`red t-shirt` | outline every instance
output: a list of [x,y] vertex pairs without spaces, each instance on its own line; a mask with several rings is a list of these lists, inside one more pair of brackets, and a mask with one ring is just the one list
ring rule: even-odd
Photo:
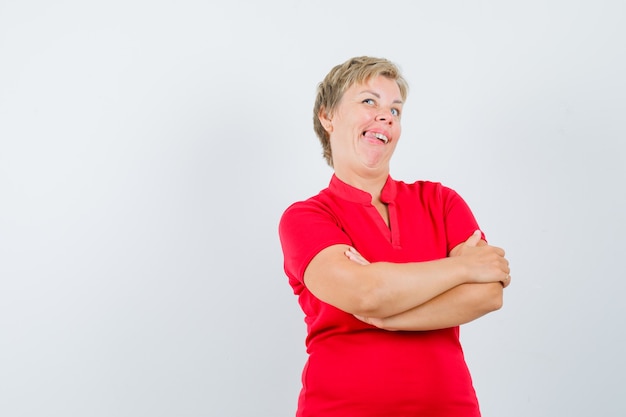
[[285,272],[304,312],[308,332],[306,343],[309,357],[302,376],[302,388],[298,404],[297,417],[371,417],[392,416],[480,417],[478,403],[460,343],[458,327],[431,331],[388,331],[375,328],[316,298],[306,287],[303,281],[304,272],[310,261],[320,250],[335,244],[346,244],[352,246],[371,262],[385,261],[398,263],[427,261],[446,257],[451,249],[463,242],[479,227],[467,205],[456,192],[437,183],[421,181],[411,184],[388,179],[382,191],[381,199],[389,206],[389,228],[371,202],[371,195],[343,182],[333,175],[328,188],[308,200],[292,204],[281,217],[279,232],[284,255]]

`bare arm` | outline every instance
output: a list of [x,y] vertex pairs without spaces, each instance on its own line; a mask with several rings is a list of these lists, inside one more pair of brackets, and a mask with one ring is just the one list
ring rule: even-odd
[[389,330],[424,331],[453,327],[470,322],[486,314],[499,309],[502,305],[503,286],[499,283],[488,283],[486,284],[463,284],[452,289],[419,306],[405,312],[385,318],[372,318],[357,316],[360,320],[382,329]]
[[[406,330],[419,331],[439,329],[452,327],[470,322],[490,312],[497,310],[502,307],[503,293],[503,288],[510,283],[510,275],[504,282],[481,284],[462,284],[434,298],[423,304],[405,312],[385,318],[376,318],[356,316],[361,320],[374,326],[388,330]],[[461,256],[467,246],[485,246],[486,242],[478,240],[479,236],[475,235],[466,242],[452,249],[451,256]],[[368,263],[358,252],[352,250],[346,253],[347,257],[353,261],[360,264]]]
[[350,248],[346,245],[333,245],[319,252],[309,264],[304,274],[304,281],[311,292],[321,300],[347,312],[363,317],[376,318],[391,317],[415,308],[437,297],[462,284],[471,283],[494,283],[505,281],[509,271],[503,250],[492,246],[472,247],[464,251],[463,255],[428,262],[410,263],[394,263],[382,262],[362,264],[349,259],[345,254]]

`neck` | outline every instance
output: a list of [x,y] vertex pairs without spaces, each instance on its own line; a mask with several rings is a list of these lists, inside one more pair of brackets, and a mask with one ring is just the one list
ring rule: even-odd
[[372,203],[379,202],[382,190],[388,178],[389,174],[388,170],[374,174],[368,175],[360,175],[352,171],[344,171],[339,169],[335,169],[335,175],[343,182],[368,193],[372,196]]

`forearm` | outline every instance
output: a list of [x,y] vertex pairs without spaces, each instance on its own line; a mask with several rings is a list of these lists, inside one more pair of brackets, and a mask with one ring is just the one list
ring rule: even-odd
[[475,233],[464,245],[463,251],[454,251],[455,256],[426,262],[398,263],[383,262],[369,263],[353,248],[339,244],[325,248],[312,259],[304,273],[304,282],[307,287],[317,298],[346,312],[365,317],[386,318],[411,310],[437,297],[460,285],[468,283],[495,283],[507,281],[509,271],[508,264],[501,249],[484,245],[480,247],[476,246],[481,235]]
[[432,330],[452,327],[470,322],[488,313],[499,309],[502,304],[503,286],[499,283],[488,283],[486,284],[466,284],[460,285],[416,307],[402,313],[384,318],[359,318],[377,327],[388,330],[398,330],[421,331]]
[[364,302],[361,306],[361,313],[365,313],[371,317],[387,317],[397,315],[417,307],[433,299],[466,282],[466,273],[462,264],[451,258],[446,258],[434,261],[415,263],[401,263],[401,264],[381,262],[364,266],[354,265],[358,268],[363,268],[357,274],[366,287],[361,289]]

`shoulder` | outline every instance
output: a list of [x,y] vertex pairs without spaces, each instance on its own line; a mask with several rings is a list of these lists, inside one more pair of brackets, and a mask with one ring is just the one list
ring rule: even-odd
[[445,201],[452,197],[456,196],[457,194],[453,189],[439,182],[426,180],[419,180],[412,182],[397,181],[393,180],[396,187],[398,198],[411,198],[418,197],[422,200],[432,202],[441,201]]
[[282,214],[279,224],[278,232],[284,256],[285,270],[290,277],[302,282],[305,270],[311,259],[323,249],[336,244],[351,244],[350,240],[341,227],[338,219],[328,201],[328,196],[324,197],[324,190],[322,193],[308,199],[291,204]]
[[329,213],[331,212],[325,189],[318,194],[307,199],[295,202],[289,205],[284,211],[280,219],[282,219],[296,215],[300,215],[308,213]]
[[287,207],[281,216],[278,229],[282,230],[302,227],[306,224],[311,225],[322,223],[339,224],[339,220],[333,210],[326,188],[318,194],[305,200],[295,202]]

